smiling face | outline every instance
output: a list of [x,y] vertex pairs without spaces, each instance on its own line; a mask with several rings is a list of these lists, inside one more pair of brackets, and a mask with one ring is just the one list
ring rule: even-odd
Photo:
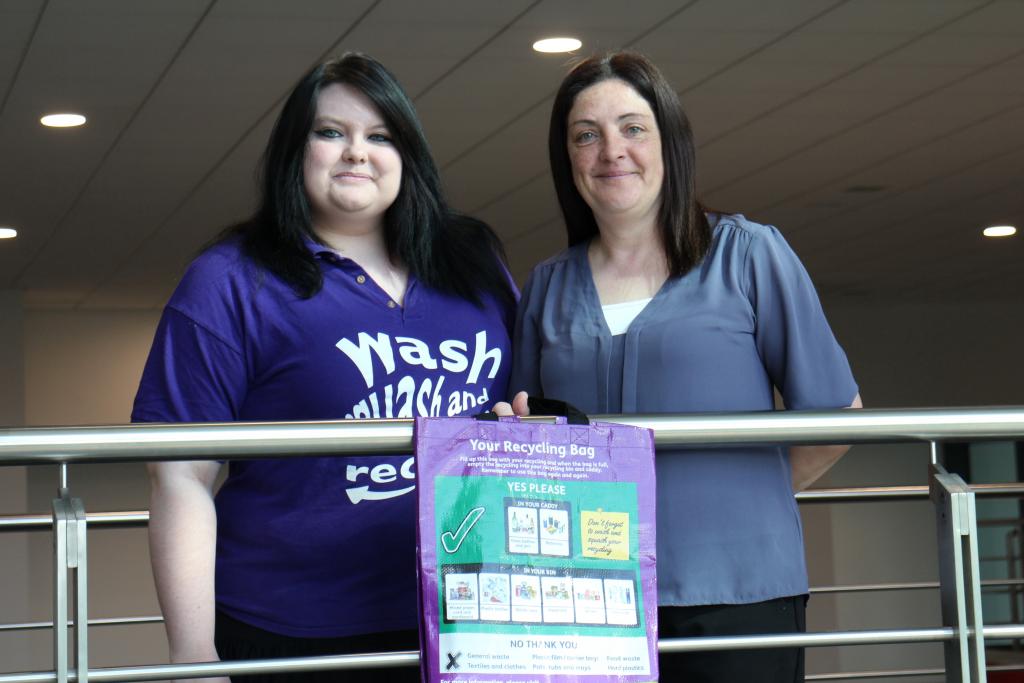
[[608,79],[590,86],[578,94],[568,115],[568,150],[575,186],[594,214],[599,226],[610,221],[652,222],[657,220],[664,173],[660,135],[655,117],[647,101],[628,84],[620,79]]
[[334,83],[324,87],[319,93],[313,126],[309,135],[303,163],[304,188],[311,210],[314,229],[318,231],[364,232],[381,229],[383,215],[397,197],[401,183],[402,161],[381,115],[371,101],[359,91],[345,84]]

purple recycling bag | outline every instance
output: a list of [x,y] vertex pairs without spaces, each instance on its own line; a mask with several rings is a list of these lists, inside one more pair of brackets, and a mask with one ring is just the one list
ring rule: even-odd
[[657,597],[655,571],[655,485],[653,436],[649,430],[616,424],[568,425],[562,419],[553,424],[505,418],[498,422],[461,418],[417,418],[415,429],[417,477],[422,669],[424,681],[471,683],[507,681],[566,683],[573,681],[657,681]]

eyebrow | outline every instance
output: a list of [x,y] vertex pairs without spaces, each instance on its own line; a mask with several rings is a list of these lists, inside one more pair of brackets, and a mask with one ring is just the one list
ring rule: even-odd
[[[331,123],[341,125],[347,123],[343,120],[326,114],[324,115],[315,115],[313,121],[315,125],[327,123]],[[389,130],[389,128],[385,122],[383,121],[367,127],[370,130],[374,130],[378,129]]]
[[[624,114],[617,117],[616,121],[619,122],[632,118],[652,118],[651,116],[643,113],[635,112],[632,112]],[[577,125],[596,125],[597,121],[590,119],[579,119],[569,123],[570,127]]]

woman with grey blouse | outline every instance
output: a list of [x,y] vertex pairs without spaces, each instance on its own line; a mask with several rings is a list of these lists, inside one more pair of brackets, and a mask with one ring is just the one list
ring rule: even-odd
[[[653,64],[638,54],[621,52],[585,60],[569,73],[555,96],[549,138],[551,170],[567,229],[570,248],[536,267],[523,291],[515,334],[511,390],[520,391],[511,404],[517,414],[526,414],[526,394],[566,400],[588,413],[678,413],[773,410],[775,388],[789,410],[860,407],[858,391],[844,353],[832,334],[806,271],[776,228],[751,222],[741,215],[706,213],[695,197],[693,134],[675,92]],[[819,477],[847,448],[835,447],[740,447],[659,452],[657,463],[659,638],[804,631],[804,606],[808,590],[800,520],[792,493]],[[770,649],[661,656],[661,681],[803,681],[803,653],[799,650]]]

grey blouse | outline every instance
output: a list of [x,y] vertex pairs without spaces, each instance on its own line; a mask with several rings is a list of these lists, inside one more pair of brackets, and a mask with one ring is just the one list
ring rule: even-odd
[[[789,410],[848,407],[858,391],[845,355],[834,338],[805,269],[775,227],[756,224],[739,215],[710,215],[714,241],[704,260],[682,278],[670,278],[624,333],[613,337],[606,325],[587,258],[587,244],[578,245],[537,266],[526,283],[517,318],[510,390],[566,400],[588,413],[681,413],[774,410],[773,388],[777,386]],[[801,526],[792,491],[787,449],[780,447],[683,448],[657,454],[657,555],[660,605],[684,605],[749,603],[808,592]]]

